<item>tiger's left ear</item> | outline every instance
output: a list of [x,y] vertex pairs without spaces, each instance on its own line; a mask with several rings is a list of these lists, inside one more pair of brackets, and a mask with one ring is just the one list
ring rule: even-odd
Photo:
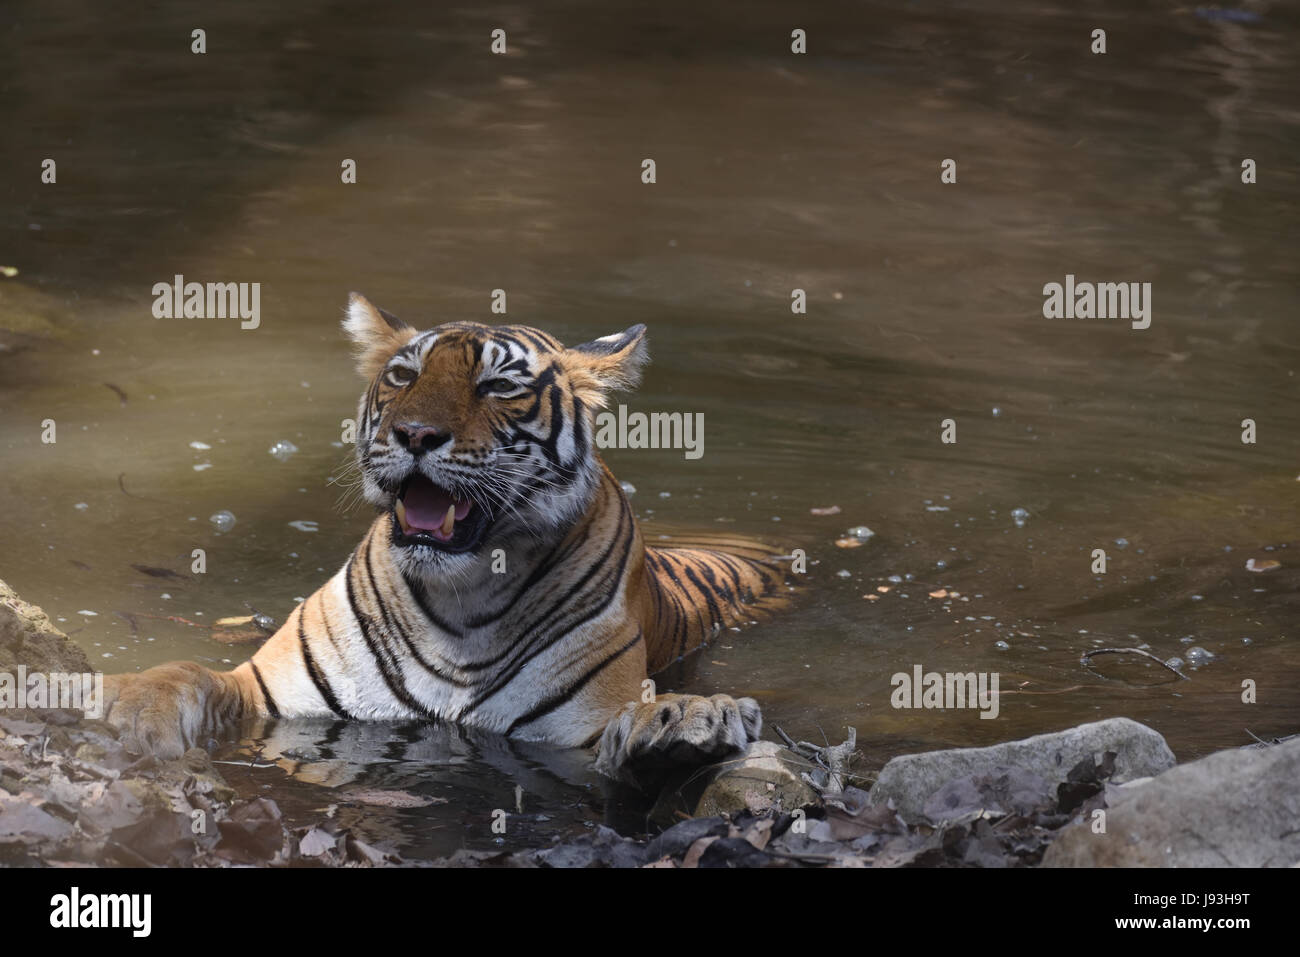
[[351,292],[347,312],[342,324],[345,332],[354,345],[358,372],[367,380],[373,379],[397,350],[416,334],[416,330],[395,316],[375,306],[357,292]]
[[567,349],[564,356],[564,364],[575,394],[590,406],[599,407],[604,405],[606,394],[611,391],[633,389],[640,383],[642,367],[649,359],[646,343],[646,326],[638,323],[621,333],[604,337]]

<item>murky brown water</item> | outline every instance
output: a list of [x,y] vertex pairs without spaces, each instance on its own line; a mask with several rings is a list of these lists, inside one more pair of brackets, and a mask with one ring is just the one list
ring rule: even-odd
[[[247,1],[133,21],[21,2],[0,35],[5,169],[0,258],[21,272],[0,282],[0,327],[53,331],[59,338],[0,336],[0,446],[3,450],[0,577],[49,611],[110,672],[181,658],[233,664],[251,653],[189,625],[257,609],[281,619],[340,565],[369,519],[363,510],[340,512],[341,425],[360,391],[336,323],[351,288],[411,321],[490,320],[489,291],[507,289],[509,316],[574,342],[647,322],[654,363],[631,409],[704,412],[705,455],[626,450],[606,455],[649,526],[728,528],[807,548],[813,563],[801,607],[770,626],[725,638],[686,668],[690,689],[757,695],[769,721],[802,738],[839,737],[852,724],[873,764],[906,750],[990,742],[1122,714],[1159,728],[1180,758],[1300,729],[1297,249],[1297,13],[1277,8],[1244,23],[1157,4],[1106,4],[1084,17],[1067,4],[973,4],[946,11],[835,4],[795,16],[786,4],[662,5],[642,15],[577,1],[541,14],[514,5],[434,12],[425,4],[301,4],[279,14]],[[562,756],[523,753],[436,730],[290,730],[303,762],[233,773],[309,817],[348,782],[399,787],[449,803],[396,812],[366,808],[362,825],[416,853],[487,843],[490,808],[512,806],[520,783],[536,834],[605,816],[601,786]],[[937,671],[999,671],[1000,715],[891,709],[890,676],[918,665]],[[1070,274],[1082,281],[1152,282],[1152,323],[1043,319],[1043,285]],[[151,286],[179,274],[196,281],[261,282],[261,322],[153,319]],[[1154,665],[1079,657],[1089,648],[1137,644],[1165,659],[1201,646],[1215,656],[1182,681]],[[842,551],[832,541],[861,523],[877,532],[865,547]],[[787,52],[794,26],[809,31],[808,56]],[[489,55],[488,34],[505,28],[510,55]],[[1090,31],[1108,29],[1108,54],[1088,53]],[[188,53],[194,26],[208,30],[208,54]],[[58,160],[57,185],[38,182],[44,157]],[[358,184],[339,184],[342,159],[358,161]],[[791,315],[793,288],[808,290],[808,315]],[[192,548],[207,550],[207,574],[189,574]],[[958,161],[958,184],[939,183],[944,158]],[[237,521],[224,535],[208,519],[225,508]],[[656,159],[658,183],[640,183],[642,158]],[[1108,552],[1108,574],[1091,574],[1093,548]],[[1257,161],[1258,184],[1240,183],[1244,157]],[[300,448],[285,462],[267,453],[278,440]],[[1250,558],[1282,562],[1267,574],[1245,570]],[[945,418],[957,421],[957,444],[939,442]],[[1243,680],[1258,682],[1258,703],[1241,703]],[[57,444],[40,442],[45,418],[57,421]],[[153,578],[132,565],[172,569],[180,578]],[[1257,443],[1241,442],[1244,418],[1256,420]]]

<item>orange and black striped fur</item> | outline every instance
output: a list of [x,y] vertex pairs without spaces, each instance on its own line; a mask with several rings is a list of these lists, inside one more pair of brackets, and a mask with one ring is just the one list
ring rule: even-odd
[[223,674],[184,662],[108,679],[108,716],[134,748],[172,756],[201,741],[217,727],[245,715],[363,719],[440,718],[525,739],[599,748],[597,767],[612,776],[638,767],[715,759],[747,745],[761,730],[760,708],[749,698],[654,695],[645,679],[726,628],[783,604],[787,588],[771,549],[744,539],[647,547],[625,494],[596,454],[593,418],[611,390],[634,387],[646,357],[643,325],[571,349],[531,327],[449,323],[421,333],[354,294],[343,325],[357,348],[359,369],[371,381],[358,410],[357,456],[363,493],[380,513],[341,571],[299,606],[252,659]]

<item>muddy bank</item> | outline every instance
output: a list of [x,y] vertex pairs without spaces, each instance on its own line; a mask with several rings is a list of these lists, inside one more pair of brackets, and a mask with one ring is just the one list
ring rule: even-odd
[[[876,771],[851,741],[836,748],[759,742],[744,756],[664,786],[650,816],[664,829],[653,836],[625,837],[604,826],[574,841],[521,850],[463,850],[441,860],[413,860],[365,842],[336,820],[331,806],[313,823],[290,827],[273,799],[237,794],[201,748],[168,763],[129,755],[111,726],[72,710],[44,707],[15,708],[9,700],[0,712],[0,864],[11,866],[233,866],[708,867],[1290,866],[1300,861],[1300,737],[1226,751],[1180,766],[1158,732],[1126,718],[1115,718],[983,748],[942,750],[894,758]],[[90,672],[86,656],[41,612],[0,582],[0,675]]]

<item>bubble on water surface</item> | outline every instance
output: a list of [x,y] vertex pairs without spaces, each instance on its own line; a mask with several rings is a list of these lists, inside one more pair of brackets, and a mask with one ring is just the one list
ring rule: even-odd
[[292,443],[285,440],[279,440],[272,445],[268,451],[273,457],[282,462],[286,461],[299,451],[297,446]]

